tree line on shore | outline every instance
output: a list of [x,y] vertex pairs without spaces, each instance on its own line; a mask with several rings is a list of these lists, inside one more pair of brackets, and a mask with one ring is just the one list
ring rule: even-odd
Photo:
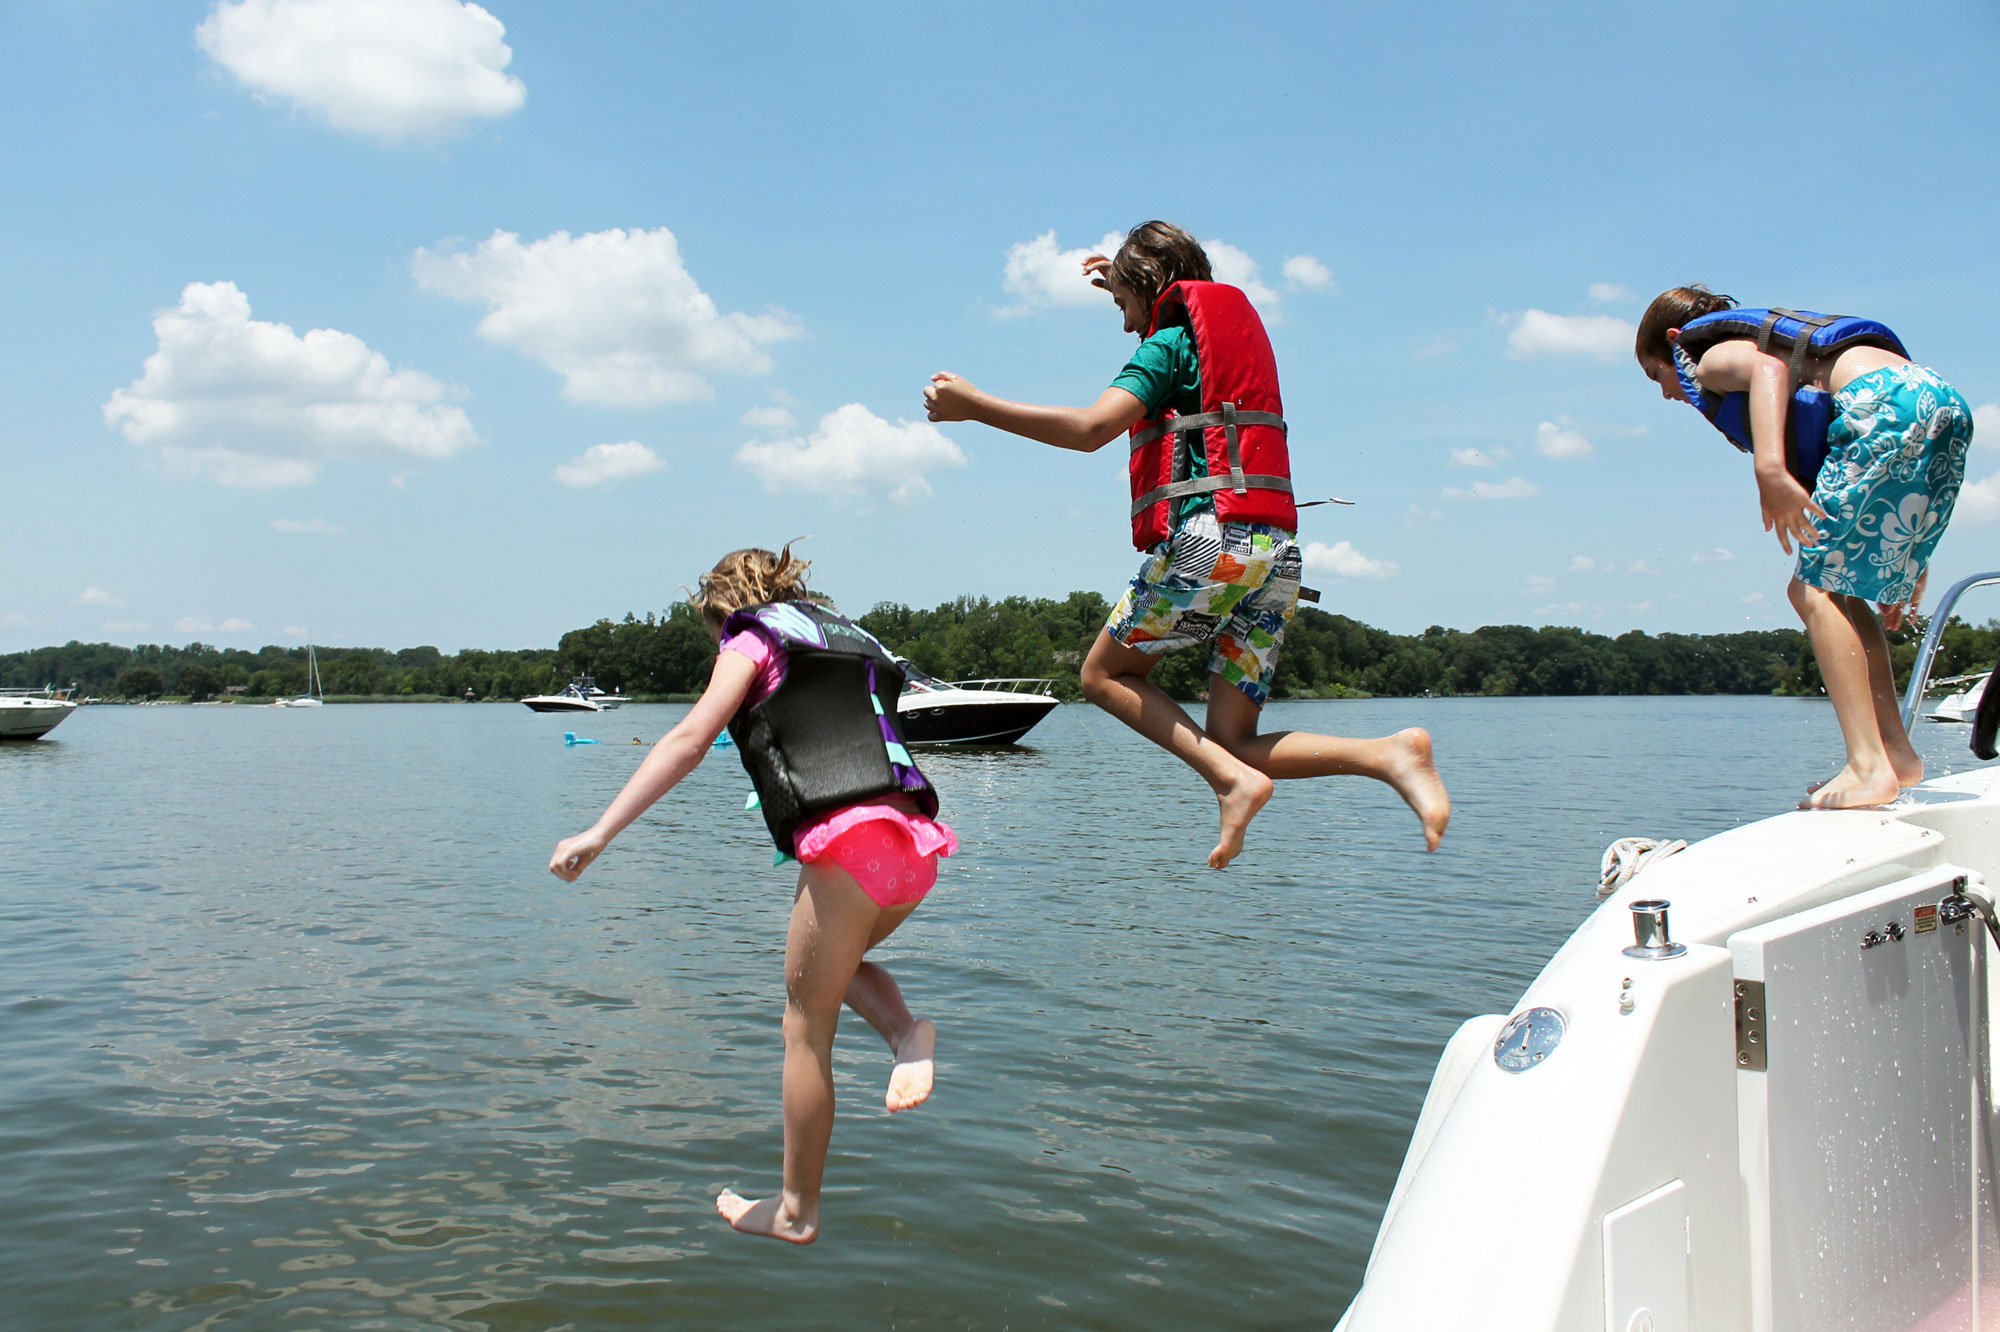
[[[1466,632],[1434,626],[1416,635],[1397,635],[1306,605],[1288,630],[1273,697],[1745,694],[1817,695],[1820,678],[1803,632],[1787,628],[1706,635],[1627,632],[1614,638],[1571,627],[1488,626]],[[601,687],[643,698],[688,697],[705,686],[715,648],[696,612],[682,602],[662,613],[603,620],[564,634],[556,648],[442,653],[436,647],[316,649],[327,697],[504,700],[552,691],[576,674],[593,674]],[[1077,669],[1111,609],[1100,594],[1076,591],[1065,598],[960,598],[926,611],[883,602],[858,621],[925,672],[942,679],[1005,677],[1051,678],[1060,697],[1080,698]],[[202,644],[124,646],[72,643],[0,656],[0,687],[78,686],[85,696],[134,700],[231,696],[265,700],[306,692],[306,649],[271,645],[254,652]],[[1942,676],[1991,668],[2000,649],[2000,621],[1976,627],[1955,620],[1946,631],[1934,674]],[[1197,699],[1207,687],[1206,653],[1191,649],[1166,656],[1152,677],[1178,698]],[[1900,681],[1906,678],[1921,636],[1921,623],[1890,635]]]

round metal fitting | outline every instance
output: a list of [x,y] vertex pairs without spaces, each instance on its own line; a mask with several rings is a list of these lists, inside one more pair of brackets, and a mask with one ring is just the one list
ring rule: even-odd
[[1499,1067],[1511,1073],[1525,1072],[1540,1065],[1552,1054],[1560,1043],[1566,1030],[1566,1023],[1561,1013],[1553,1008],[1535,1007],[1517,1014],[1503,1028],[1494,1043],[1494,1059]]

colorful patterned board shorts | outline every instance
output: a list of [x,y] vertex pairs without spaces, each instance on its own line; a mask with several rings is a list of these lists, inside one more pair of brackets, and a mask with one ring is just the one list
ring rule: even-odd
[[1260,707],[1267,699],[1284,633],[1297,608],[1302,567],[1300,551],[1292,533],[1274,526],[1254,523],[1219,523],[1212,512],[1193,516],[1150,554],[1113,611],[1106,628],[1118,643],[1156,656],[1196,643],[1214,642],[1209,671],[1224,677]]
[[1909,601],[1948,522],[1961,488],[1974,423],[1966,401],[1933,371],[1913,364],[1877,370],[1855,378],[1833,397],[1838,416],[1829,431],[1829,453],[1812,496],[1833,521],[1817,520],[1824,542],[1801,549],[1795,577],[1806,585],[1888,606]]

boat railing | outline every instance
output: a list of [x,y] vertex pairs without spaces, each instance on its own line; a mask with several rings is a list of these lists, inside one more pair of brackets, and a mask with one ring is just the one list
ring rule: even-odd
[[31,698],[44,698],[56,701],[68,701],[76,691],[77,686],[73,685],[66,689],[59,689],[51,685],[40,687],[8,687],[0,688],[0,697]]
[[1927,689],[1930,669],[1956,604],[1962,595],[1973,588],[2000,582],[2000,570],[1967,576],[1953,584],[1941,597],[1931,617],[1929,626],[1913,664],[1902,706],[1902,720],[1906,730],[1914,725],[1919,707]]
[[[944,682],[951,688],[972,691],[1019,692],[1048,696],[1052,694],[1054,679],[1041,677],[994,677],[989,678]],[[1021,688],[1016,686],[1030,686]]]

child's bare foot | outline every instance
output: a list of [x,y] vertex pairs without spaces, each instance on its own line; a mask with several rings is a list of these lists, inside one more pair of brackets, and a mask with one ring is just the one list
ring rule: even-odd
[[1431,736],[1422,728],[1407,728],[1391,738],[1399,744],[1400,755],[1387,780],[1420,818],[1429,852],[1434,851],[1440,842],[1450,819],[1450,797],[1434,765]]
[[1833,778],[1814,789],[1797,807],[1802,810],[1824,810],[1874,807],[1892,803],[1899,797],[1902,788],[1893,769],[1885,766],[1865,777],[1855,772],[1850,765]]
[[1207,859],[1212,869],[1223,869],[1241,853],[1244,835],[1250,822],[1272,796],[1275,787],[1270,777],[1245,765],[1237,782],[1226,790],[1216,792],[1220,813],[1220,840]]
[[781,1195],[759,1200],[746,1199],[729,1189],[725,1189],[716,1198],[716,1210],[734,1228],[743,1233],[770,1237],[801,1245],[813,1243],[817,1236],[817,1219],[805,1220],[787,1214]]
[[[1906,789],[1916,786],[1923,780],[1924,768],[1922,759],[1912,750],[1907,750],[1902,753],[1892,753],[1890,757],[1891,765],[1899,788]],[[1809,784],[1806,788],[1808,796],[1816,793],[1841,777],[1850,775],[1849,769],[1844,769],[1834,777]]]
[[915,1107],[928,1099],[933,1088],[936,1027],[928,1019],[917,1019],[909,1032],[897,1045],[885,1102],[888,1110],[894,1112]]

